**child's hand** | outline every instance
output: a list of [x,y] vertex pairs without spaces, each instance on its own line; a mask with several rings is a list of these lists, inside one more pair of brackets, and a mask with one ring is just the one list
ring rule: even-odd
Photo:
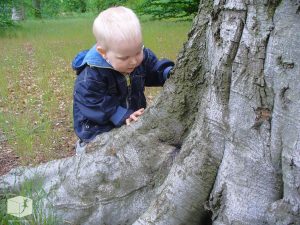
[[133,113],[129,116],[130,117],[126,119],[126,125],[131,125],[129,124],[133,121],[137,121],[139,116],[141,116],[144,112],[144,108],[142,108],[138,110]]

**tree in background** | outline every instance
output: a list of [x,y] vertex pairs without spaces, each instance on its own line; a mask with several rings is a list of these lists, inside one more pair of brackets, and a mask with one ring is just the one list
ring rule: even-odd
[[25,18],[25,5],[23,0],[0,0],[0,32],[4,31],[8,28],[17,25],[13,22],[15,21],[18,21],[26,19]]
[[51,17],[55,17],[62,13],[63,9],[63,2],[60,0],[53,0],[49,1],[45,0],[41,0],[41,13],[43,18]]
[[11,16],[13,21],[20,21],[25,19],[25,8],[24,1],[22,0],[12,0],[12,14]]
[[181,18],[194,16],[197,12],[199,1],[197,0],[144,0],[143,3],[138,6],[137,9],[141,14],[148,14],[158,19],[169,18]]
[[11,19],[12,15],[12,9],[14,12],[14,17],[16,20],[20,20],[24,19],[26,13],[26,18],[38,18],[36,19],[54,17],[66,13],[84,13],[89,12],[96,13],[109,7],[119,5],[127,5],[128,1],[133,9],[137,2],[142,2],[143,0],[105,0],[87,0],[89,1],[81,0],[24,0],[10,0],[6,1],[4,0],[0,0],[0,27],[8,26],[7,25],[12,23]]
[[69,12],[76,12],[85,13],[87,10],[87,6],[86,1],[82,0],[63,0],[62,2],[64,11]]
[[42,18],[41,4],[41,0],[32,0],[32,5],[34,12],[34,17],[37,18]]
[[84,13],[89,12],[98,14],[101,11],[112,6],[124,5],[134,9],[140,14],[147,14],[159,19],[166,18],[181,18],[186,17],[190,18],[196,14],[198,5],[198,0],[178,0],[174,1],[168,0],[100,0],[48,0],[50,1],[44,0],[0,0],[0,9],[1,13],[0,18],[1,27],[5,26],[11,23],[11,12],[13,9],[15,20],[21,20],[25,19],[25,13],[27,18],[35,18],[39,19],[42,18],[55,17],[67,13]]

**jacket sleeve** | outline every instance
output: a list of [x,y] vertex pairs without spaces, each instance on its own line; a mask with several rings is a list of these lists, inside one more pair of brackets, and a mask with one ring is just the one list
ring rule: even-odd
[[97,73],[96,70],[87,66],[81,75],[85,77],[76,81],[74,93],[74,100],[78,106],[81,113],[84,117],[101,125],[110,121],[117,127],[121,126],[130,115],[133,111],[120,106],[120,102],[118,96],[114,96],[108,95],[108,85],[103,77],[96,80],[90,77],[97,77],[96,75],[88,76],[92,73]]
[[153,52],[149,49],[145,48],[144,51],[144,62],[146,70],[146,73],[145,86],[162,86],[164,83],[169,77],[170,72],[174,65],[174,62],[171,61],[167,59],[158,60],[158,59]]

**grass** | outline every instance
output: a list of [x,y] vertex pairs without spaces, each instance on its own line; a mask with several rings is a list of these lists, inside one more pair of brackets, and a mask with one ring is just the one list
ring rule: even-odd
[[[40,225],[51,225],[62,224],[62,221],[58,217],[54,215],[53,211],[50,210],[47,214],[43,211],[42,204],[43,199],[47,197],[47,193],[42,187],[43,179],[38,177],[34,177],[36,178],[32,180],[26,180],[19,189],[12,192],[8,190],[0,194],[0,225],[14,224],[17,225],[21,224]],[[28,198],[32,200],[32,214],[19,218],[11,215],[7,213],[7,203],[9,199],[19,196]]]
[[[9,145],[21,160],[21,164],[28,165],[63,157],[73,154],[73,145],[76,139],[73,131],[72,118],[72,94],[75,75],[70,66],[71,61],[77,52],[90,47],[95,43],[91,31],[92,17],[76,17],[77,18],[54,19],[35,21],[27,21],[21,24],[20,28],[13,31],[0,38],[0,47],[1,51],[0,60],[0,132],[3,132]],[[144,21],[142,23],[145,46],[151,48],[159,58],[165,57],[175,60],[178,53],[187,37],[187,33],[191,22],[157,21]],[[146,89],[146,94],[151,100],[161,89]]]

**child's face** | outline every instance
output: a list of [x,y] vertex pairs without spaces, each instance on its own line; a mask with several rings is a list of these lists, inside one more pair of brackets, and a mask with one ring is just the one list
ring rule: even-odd
[[125,41],[118,41],[117,43],[113,44],[110,45],[109,50],[105,51],[104,57],[105,57],[108,62],[112,65],[114,69],[122,73],[131,73],[136,67],[140,65],[143,60],[143,46],[141,38],[137,39],[139,40]]

